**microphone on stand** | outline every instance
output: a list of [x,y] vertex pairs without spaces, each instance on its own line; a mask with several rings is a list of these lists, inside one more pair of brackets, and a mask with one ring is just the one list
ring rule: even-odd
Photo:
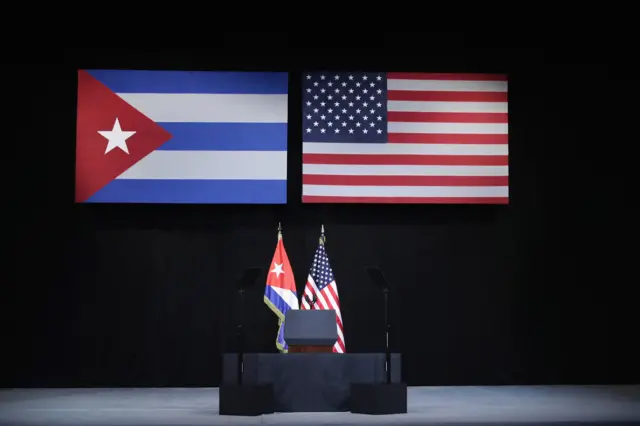
[[317,297],[316,293],[313,293],[313,298],[311,299],[307,296],[309,295],[304,295],[304,298],[310,306],[310,309],[313,309],[317,301]]
[[244,270],[242,275],[238,280],[236,284],[238,288],[239,302],[238,317],[238,322],[236,326],[237,342],[237,384],[242,385],[244,369],[244,313],[245,309],[244,302],[244,296],[247,289],[248,288],[253,285],[263,269],[256,267],[251,267]]
[[350,398],[351,412],[361,414],[396,414],[407,413],[407,385],[400,380],[392,382],[391,365],[390,323],[389,318],[388,301],[390,290],[389,284],[381,270],[377,267],[366,267],[366,272],[373,284],[381,288],[384,297],[385,347],[385,359],[386,380],[382,383],[352,383],[350,389]]
[[366,271],[371,281],[380,288],[382,289],[384,297],[384,311],[385,333],[385,357],[386,383],[391,385],[391,351],[389,343],[390,325],[388,311],[388,301],[389,285],[384,275],[380,269],[376,267],[365,267]]

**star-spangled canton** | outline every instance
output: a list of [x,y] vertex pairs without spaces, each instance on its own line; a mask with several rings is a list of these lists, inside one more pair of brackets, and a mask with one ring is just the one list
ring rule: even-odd
[[350,72],[344,73],[315,72],[303,74],[303,126],[304,140],[308,142],[387,143],[387,98],[386,77],[385,73]]
[[317,287],[320,292],[335,279],[331,267],[330,268],[328,257],[325,250],[324,245],[320,245],[315,255],[311,271],[311,275]]

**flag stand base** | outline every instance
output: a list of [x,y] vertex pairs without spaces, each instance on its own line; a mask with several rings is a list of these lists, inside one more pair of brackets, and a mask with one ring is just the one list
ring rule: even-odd
[[350,404],[352,413],[377,415],[394,414],[403,414],[407,413],[407,383],[377,383],[375,384],[352,384],[350,391]]
[[272,384],[221,384],[219,390],[219,415],[244,416],[258,416],[264,414],[271,414],[275,412],[275,400]]

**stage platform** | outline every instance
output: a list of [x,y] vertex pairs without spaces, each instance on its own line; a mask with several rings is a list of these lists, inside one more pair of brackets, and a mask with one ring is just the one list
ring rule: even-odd
[[408,397],[408,414],[383,416],[356,415],[348,413],[297,413],[275,414],[252,418],[218,416],[218,390],[213,388],[89,389],[13,389],[0,391],[0,426],[52,425],[89,426],[123,426],[260,425],[289,425],[294,426],[317,425],[471,425],[592,425],[612,426],[625,425],[640,425],[640,386],[506,386],[502,387],[410,387]]

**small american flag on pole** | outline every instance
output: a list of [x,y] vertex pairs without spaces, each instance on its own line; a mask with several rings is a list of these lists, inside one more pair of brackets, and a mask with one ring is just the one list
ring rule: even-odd
[[358,72],[303,72],[303,203],[394,203],[507,204],[509,199],[508,176],[508,122],[507,77],[503,75]]
[[300,309],[308,310],[313,309],[336,310],[336,322],[338,338],[333,348],[333,353],[345,353],[346,349],[343,324],[341,314],[339,298],[337,286],[334,275],[329,262],[325,247],[324,227],[322,226],[321,236],[313,261],[305,288]]

